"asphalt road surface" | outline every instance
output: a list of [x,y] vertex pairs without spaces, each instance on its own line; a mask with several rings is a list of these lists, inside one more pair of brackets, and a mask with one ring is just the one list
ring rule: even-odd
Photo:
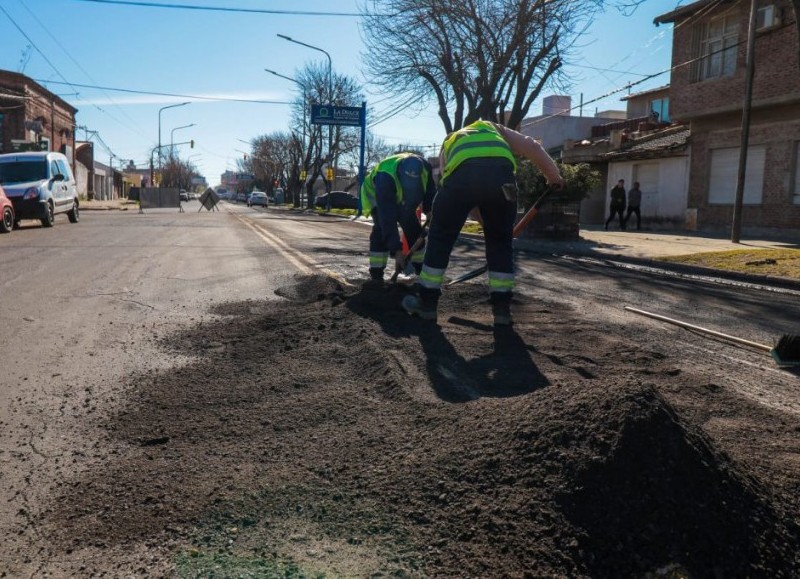
[[[190,357],[166,353],[153,339],[219,319],[211,308],[231,302],[253,301],[254,312],[262,300],[280,300],[275,291],[291,282],[296,274],[321,274],[352,281],[366,276],[368,226],[340,218],[223,203],[221,212],[197,212],[197,203],[188,203],[186,213],[169,210],[82,213],[81,223],[71,224],[61,215],[51,230],[30,221],[0,239],[0,536],[6,537],[0,548],[0,570],[35,576],[47,570],[58,573],[59,561],[38,556],[48,541],[36,524],[50,502],[53,482],[75,477],[106,453],[101,441],[85,435],[87,423],[120,405],[128,375],[184,365]],[[623,311],[623,306],[634,306],[769,345],[782,333],[796,333],[800,312],[800,293],[670,275],[582,259],[554,256],[519,256],[518,301],[579,314],[587,324],[635,336],[642,346],[669,350],[710,383],[722,381],[752,402],[796,417],[800,411],[798,374],[777,370],[768,355],[738,348]],[[483,264],[481,241],[467,239],[456,248],[449,273],[454,276]],[[535,326],[535,317],[518,322]]]

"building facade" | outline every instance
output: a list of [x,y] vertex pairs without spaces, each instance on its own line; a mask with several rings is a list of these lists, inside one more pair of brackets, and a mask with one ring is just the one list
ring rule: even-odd
[[75,136],[75,116],[77,109],[36,82],[22,74],[10,71],[0,70],[0,153],[37,149],[64,153],[72,163],[74,162]]
[[[655,23],[674,23],[670,105],[671,117],[691,125],[692,143],[688,198],[688,210],[696,213],[698,227],[705,229],[725,229],[732,225],[742,131],[750,2],[746,0],[700,0],[657,17]],[[794,10],[790,0],[759,0],[755,42],[752,102],[742,216],[742,230],[789,230],[800,233],[800,53]]]

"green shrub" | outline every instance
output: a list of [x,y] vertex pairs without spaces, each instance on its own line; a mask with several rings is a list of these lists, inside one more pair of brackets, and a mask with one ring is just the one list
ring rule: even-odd
[[[567,164],[559,164],[559,169],[566,182],[565,188],[549,196],[549,202],[559,204],[575,204],[588,197],[591,191],[601,184],[601,173],[585,163],[571,165]],[[546,180],[538,168],[529,161],[524,160],[518,164],[517,181],[519,189],[518,198],[518,205],[525,210],[531,207],[536,200],[547,191]]]

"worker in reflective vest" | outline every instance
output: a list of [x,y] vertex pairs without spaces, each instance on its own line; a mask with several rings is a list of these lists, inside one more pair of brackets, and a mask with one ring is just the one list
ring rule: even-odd
[[511,325],[510,305],[515,281],[514,273],[512,235],[517,209],[515,190],[516,155],[527,158],[539,168],[549,183],[558,187],[563,186],[563,180],[556,164],[537,141],[518,132],[498,124],[486,121],[477,121],[451,134],[444,141],[440,158],[441,177],[437,196],[433,204],[433,218],[429,228],[423,266],[415,295],[406,296],[401,304],[408,313],[429,320],[436,320],[438,302],[445,273],[453,246],[470,212],[476,208],[483,225],[491,302],[496,325]]
[[[369,259],[369,271],[371,279],[379,282],[383,280],[385,269],[390,256],[394,258],[397,268],[403,261],[402,245],[398,232],[398,223],[402,229],[410,246],[414,244],[421,233],[421,224],[416,210],[421,204],[424,213],[429,213],[436,190],[431,165],[419,155],[405,152],[393,155],[382,160],[366,177],[360,190],[363,215],[373,217],[373,228],[370,236]],[[411,259],[418,274],[422,266],[422,252],[416,252]]]

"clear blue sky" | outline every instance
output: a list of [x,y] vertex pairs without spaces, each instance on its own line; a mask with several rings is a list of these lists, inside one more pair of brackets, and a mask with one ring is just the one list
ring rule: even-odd
[[[262,71],[267,67],[291,77],[310,60],[328,64],[323,54],[277,38],[278,32],[329,51],[336,72],[350,75],[363,84],[368,104],[379,115],[393,107],[382,87],[365,84],[360,59],[362,45],[359,18],[350,16],[318,16],[240,13],[116,5],[78,0],[0,0],[0,69],[25,72],[79,109],[77,122],[96,132],[115,155],[144,167],[158,139],[159,108],[190,100],[190,105],[164,110],[161,115],[161,141],[168,144],[175,128],[195,123],[194,127],[174,131],[175,143],[195,139],[195,149],[182,148],[181,157],[190,159],[214,186],[225,169],[234,169],[249,140],[260,134],[288,130],[288,104],[259,104],[213,100],[220,97],[250,100],[292,101],[297,85]],[[677,0],[650,0],[628,17],[612,9],[591,23],[567,70],[573,82],[567,91],[546,91],[542,94],[569,94],[575,103],[591,100],[670,67],[672,26],[654,27],[652,18],[682,3]],[[371,129],[390,143],[439,144],[445,134],[440,121],[433,109],[403,113]],[[147,0],[156,3],[233,8],[358,13],[358,0]],[[584,115],[593,115],[595,110],[623,109],[622,92],[586,106]],[[669,83],[668,73],[634,87],[635,92]],[[135,91],[187,95],[175,97],[92,89],[88,85]],[[99,160],[108,163],[109,151],[99,145]],[[530,116],[541,114],[541,102],[534,102]],[[28,59],[22,58],[29,44]]]

